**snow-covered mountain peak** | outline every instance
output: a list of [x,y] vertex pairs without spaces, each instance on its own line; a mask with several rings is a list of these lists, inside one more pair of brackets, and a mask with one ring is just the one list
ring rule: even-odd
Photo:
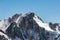
[[[0,40],[60,40],[60,24],[58,23],[53,23],[55,24],[51,23],[46,23],[40,18],[32,12],[33,13],[20,14],[16,14],[10,18],[7,19],[3,21],[0,21]],[[4,36],[3,37],[3,35],[4,35]]]

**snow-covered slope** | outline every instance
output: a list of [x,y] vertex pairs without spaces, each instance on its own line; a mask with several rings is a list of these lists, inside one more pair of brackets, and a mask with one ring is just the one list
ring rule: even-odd
[[6,29],[4,21],[0,21],[0,30],[6,31],[4,30]]
[[48,23],[44,23],[40,20],[39,20],[37,16],[35,15],[33,18],[40,27],[44,28],[48,31],[55,31],[50,28]]
[[0,40],[60,40],[60,24],[58,23],[53,23],[55,24],[51,23],[47,23],[43,22],[43,20],[33,13],[28,13],[26,14],[16,14],[13,16],[12,17],[12,18],[7,19],[3,21],[0,21]]

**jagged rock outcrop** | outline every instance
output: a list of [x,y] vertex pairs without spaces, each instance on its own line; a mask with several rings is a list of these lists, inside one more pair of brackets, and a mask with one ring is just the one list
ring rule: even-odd
[[[60,24],[58,23],[53,23],[55,24],[51,23],[44,23],[44,21],[33,13],[29,13],[25,14],[15,14],[11,19],[10,17],[7,21],[8,25],[7,25],[4,20],[3,23],[1,21],[0,24],[1,24],[0,29],[0,40],[60,40]],[[5,26],[2,26],[3,25]],[[4,29],[4,30],[3,31],[3,29]]]

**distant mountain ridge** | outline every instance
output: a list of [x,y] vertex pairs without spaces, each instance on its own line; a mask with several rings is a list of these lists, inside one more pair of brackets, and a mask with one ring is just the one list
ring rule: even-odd
[[60,24],[58,23],[54,23],[54,24],[50,22],[51,23],[45,23],[41,18],[36,15],[34,14],[36,13],[30,12],[32,13],[20,14],[16,14],[13,16],[11,17],[13,18],[9,18],[3,21],[1,19],[0,24],[0,40],[60,40]]

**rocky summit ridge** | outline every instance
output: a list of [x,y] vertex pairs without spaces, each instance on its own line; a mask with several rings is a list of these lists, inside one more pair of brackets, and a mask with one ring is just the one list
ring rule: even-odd
[[50,23],[52,22],[48,23],[45,23],[41,18],[36,15],[34,14],[36,13],[30,12],[32,13],[20,14],[16,14],[10,18],[9,18],[5,20],[4,21],[0,20],[0,40],[60,40],[60,24],[58,23]]

